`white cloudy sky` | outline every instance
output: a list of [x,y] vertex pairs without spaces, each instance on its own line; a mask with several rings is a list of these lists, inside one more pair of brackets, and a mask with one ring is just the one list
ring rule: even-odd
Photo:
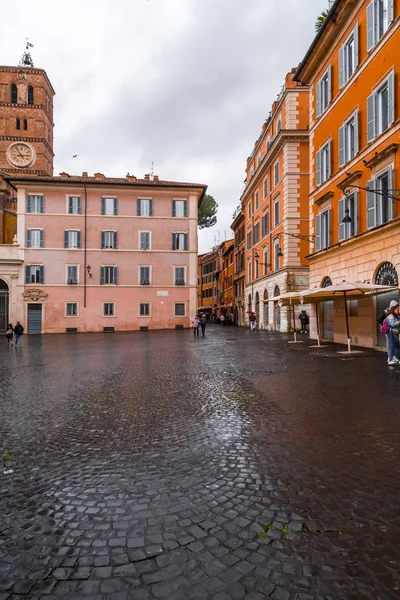
[[35,46],[31,52],[36,66],[46,69],[55,90],[55,173],[65,170],[70,173],[99,171],[111,176],[125,176],[127,171],[140,177],[149,171],[153,160],[155,173],[161,178],[206,183],[219,205],[219,219],[216,227],[200,232],[200,251],[206,251],[218,240],[230,235],[231,218],[243,189],[245,161],[288,71],[302,59],[313,38],[315,19],[328,4],[328,0],[145,0],[70,0],[63,2],[52,0],[14,0],[2,5],[2,34],[0,40],[0,65],[15,65],[21,57],[27,35]]

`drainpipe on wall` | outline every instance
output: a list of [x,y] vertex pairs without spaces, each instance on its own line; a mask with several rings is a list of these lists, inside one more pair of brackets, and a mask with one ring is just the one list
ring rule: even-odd
[[87,190],[85,182],[84,185],[84,275],[84,306],[86,309],[87,297]]

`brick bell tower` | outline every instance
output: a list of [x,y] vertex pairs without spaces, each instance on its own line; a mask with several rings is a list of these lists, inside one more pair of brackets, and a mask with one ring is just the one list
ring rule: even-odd
[[10,67],[0,66],[0,170],[9,175],[25,174],[53,176],[53,131],[54,127],[53,118],[53,98],[55,93],[45,71],[34,67],[30,52],[31,44],[27,42],[26,49],[18,67]]

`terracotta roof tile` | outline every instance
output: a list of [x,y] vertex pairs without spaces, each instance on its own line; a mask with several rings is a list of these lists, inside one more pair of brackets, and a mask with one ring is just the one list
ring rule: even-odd
[[138,186],[159,187],[188,187],[207,188],[207,184],[162,180],[140,179],[139,178],[133,179],[133,175],[129,178],[117,177],[111,177],[77,176],[73,175],[67,176],[31,176],[26,174],[19,176],[12,176],[8,175],[7,178],[13,181],[29,181],[52,182],[56,183],[60,182],[65,183],[81,183],[107,185],[107,184],[116,185]]

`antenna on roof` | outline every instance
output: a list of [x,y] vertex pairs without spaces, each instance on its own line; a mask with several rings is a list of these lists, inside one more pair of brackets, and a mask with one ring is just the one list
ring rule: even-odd
[[153,180],[154,178],[154,163],[152,160],[151,164],[150,175],[150,179]]
[[26,45],[25,50],[21,58],[19,65],[21,66],[30,67],[34,67],[33,60],[30,53],[30,48],[32,48],[35,46],[31,43],[30,43],[28,38],[26,38]]

